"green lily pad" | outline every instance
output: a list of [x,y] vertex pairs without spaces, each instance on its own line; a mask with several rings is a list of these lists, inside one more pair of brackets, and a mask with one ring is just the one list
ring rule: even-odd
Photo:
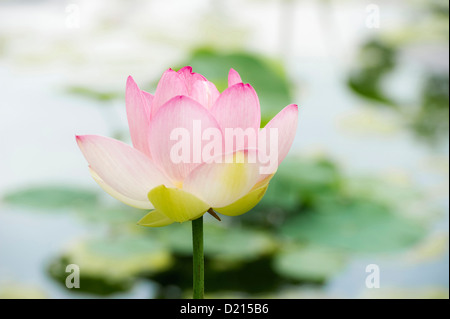
[[120,98],[122,98],[124,94],[123,92],[109,91],[103,91],[95,90],[89,87],[77,86],[70,86],[66,88],[66,92],[72,95],[75,95],[87,98],[105,102]]
[[148,211],[129,207],[123,204],[111,207],[99,205],[94,206],[84,207],[77,209],[77,215],[83,219],[89,222],[93,222],[102,223],[106,222],[112,224],[123,225],[125,222],[131,225],[135,225]]
[[287,248],[278,253],[277,253],[273,261],[273,266],[276,272],[281,276],[300,281],[307,281],[322,282],[336,274],[343,269],[346,263],[346,257],[337,250],[324,247],[307,245],[307,246]]
[[94,239],[78,242],[67,251],[66,256],[71,262],[78,265],[84,274],[93,277],[107,278],[110,281],[127,279],[143,273],[153,273],[165,270],[171,266],[172,258],[169,252],[156,240],[147,236],[129,235],[112,238],[104,238]]
[[38,287],[32,286],[24,286],[23,284],[13,283],[8,283],[5,285],[4,283],[0,289],[0,299],[44,299],[48,298],[47,294],[42,290]]
[[[297,213],[300,207],[309,207],[314,206],[318,203],[338,196],[342,182],[342,178],[336,166],[330,162],[323,159],[315,161],[311,160],[287,159],[279,168],[277,172],[271,181],[268,189],[260,204],[256,209],[258,212],[268,210],[281,210],[285,212],[293,212]],[[256,218],[264,217],[261,213],[259,217],[247,214],[242,217],[250,221]]]
[[[266,233],[254,230],[236,227],[232,228],[228,228],[207,223],[204,223],[204,252],[206,257],[233,262],[236,261],[248,261],[256,259],[273,251],[276,245],[274,239]],[[172,225],[166,229],[155,229],[155,231],[159,231],[164,241],[168,244],[171,249],[180,254],[185,255],[192,255],[192,246],[191,223],[184,223],[179,225]]]
[[205,229],[205,235],[207,239],[205,246],[206,253],[213,258],[232,261],[247,261],[254,260],[264,255],[266,255],[274,251],[276,245],[274,240],[267,233],[245,228],[234,228],[228,229],[220,227],[214,227],[211,225]]
[[299,241],[357,252],[369,253],[376,252],[392,252],[407,248],[419,242],[426,234],[426,228],[413,221],[397,215],[391,211],[385,206],[370,202],[355,202],[344,204],[338,202],[325,204],[316,211],[310,211],[293,218],[283,225],[280,231],[285,236]]
[[359,59],[359,69],[353,71],[348,81],[348,85],[353,91],[361,96],[384,104],[392,107],[396,107],[396,103],[389,97],[385,93],[382,88],[382,80],[396,67],[396,49],[378,39],[367,42],[361,49]]
[[[99,296],[109,296],[116,293],[122,293],[130,291],[133,287],[137,279],[131,277],[118,279],[116,278],[111,279],[109,278],[94,276],[84,273],[80,268],[80,284],[79,288],[68,290],[73,293],[87,293]],[[69,258],[65,256],[51,260],[47,268],[47,271],[50,277],[58,284],[66,289],[66,278],[70,275],[66,271],[66,266],[73,263]]]
[[80,188],[60,185],[55,185],[53,186],[43,186],[24,189],[9,193],[3,197],[3,201],[9,204],[34,208],[39,209],[51,209],[70,208],[92,206],[98,204],[98,194],[92,191]]

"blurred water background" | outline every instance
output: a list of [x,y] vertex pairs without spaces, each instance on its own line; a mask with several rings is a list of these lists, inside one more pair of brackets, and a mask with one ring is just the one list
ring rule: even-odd
[[[0,10],[0,298],[166,298],[189,297],[192,277],[190,223],[153,230],[134,225],[146,212],[126,207],[103,193],[88,174],[87,166],[75,143],[74,134],[99,134],[129,141],[124,100],[126,77],[131,74],[143,89],[153,92],[164,69],[190,65],[224,90],[230,66],[239,71],[244,81],[253,84],[260,97],[264,123],[290,102],[300,104],[300,121],[293,149],[275,177],[263,201],[249,213],[237,218],[224,218],[221,223],[207,216],[205,225],[206,297],[333,298],[448,298],[449,280],[448,134],[449,108],[448,32],[449,6],[448,1],[264,0],[219,1],[197,0],[112,0],[108,1],[2,0]],[[66,265],[73,263],[80,265],[81,289],[70,289],[65,287]],[[380,268],[380,289],[366,287],[366,266],[375,263]]]

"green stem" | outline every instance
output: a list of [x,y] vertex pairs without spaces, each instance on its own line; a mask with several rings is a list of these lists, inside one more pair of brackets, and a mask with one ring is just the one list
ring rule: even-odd
[[203,242],[203,216],[192,221],[192,227],[193,249],[193,299],[204,299],[204,265]]

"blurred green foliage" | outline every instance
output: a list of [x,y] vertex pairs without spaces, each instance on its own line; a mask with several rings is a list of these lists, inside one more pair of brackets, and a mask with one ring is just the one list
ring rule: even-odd
[[[306,159],[291,157],[281,165],[261,203],[248,213],[234,218],[223,216],[222,223],[210,218],[205,224],[205,267],[206,291],[212,294],[229,293],[247,296],[277,293],[289,285],[306,283],[321,285],[344,269],[349,259],[358,254],[397,253],[418,244],[427,234],[428,226],[425,219],[418,221],[400,211],[398,202],[402,197],[417,197],[413,190],[389,188],[388,192],[378,191],[386,188],[381,180],[348,178],[332,160],[325,158]],[[137,226],[136,222],[147,213],[118,203],[111,204],[101,199],[100,190],[81,189],[62,185],[52,185],[25,189],[10,193],[3,197],[3,203],[44,211],[63,212],[72,211],[85,223],[105,228],[106,232],[98,232],[95,236],[81,239],[53,258],[47,268],[49,274],[59,285],[65,285],[65,265],[75,263],[81,267],[81,288],[70,291],[105,296],[130,290],[139,280],[146,279],[157,284],[156,298],[182,297],[189,294],[192,283],[192,248],[190,223],[174,224],[167,227],[151,229]],[[227,75],[230,68],[236,69],[244,81],[252,84],[260,97],[263,126],[291,101],[289,82],[283,69],[277,62],[242,52],[226,53],[205,48],[194,51],[182,65],[191,65],[195,71],[203,74],[222,91],[227,88]],[[397,68],[398,49],[384,41],[377,39],[368,41],[361,49],[360,65],[350,76],[348,84],[358,94],[403,114],[403,108],[383,90],[382,82]],[[429,74],[424,83],[420,110],[405,119],[416,132],[429,137],[441,135],[448,129],[448,72],[440,74]],[[102,92],[83,87],[69,87],[66,92],[102,101],[108,101],[125,95],[118,92]],[[358,191],[352,191],[356,184]]]
[[[248,213],[238,217],[223,216],[223,222],[210,218],[205,224],[206,291],[210,293],[229,293],[249,295],[260,295],[274,293],[292,284],[301,283],[322,284],[344,268],[349,257],[356,254],[381,253],[396,253],[417,244],[426,235],[427,225],[398,213],[393,188],[389,191],[393,197],[385,198],[371,192],[372,186],[363,187],[366,180],[361,180],[359,188],[364,188],[365,192],[348,192],[350,182],[333,162],[327,159],[290,159],[281,165],[261,203]],[[65,265],[74,263],[84,270],[81,275],[82,287],[72,291],[99,295],[108,295],[130,290],[139,279],[148,279],[158,284],[157,297],[162,298],[182,297],[189,294],[192,282],[192,248],[190,223],[176,224],[160,228],[142,228],[135,223],[147,212],[130,208],[120,203],[112,206],[100,200],[97,191],[85,190],[72,191],[62,186],[30,189],[9,194],[2,200],[9,205],[31,206],[46,211],[62,212],[61,208],[71,207],[84,222],[108,228],[106,233],[78,241],[59,256],[55,256],[48,266],[49,275],[61,285],[65,285]]]
[[358,68],[353,71],[348,81],[350,88],[360,95],[378,102],[394,107],[396,106],[395,102],[389,97],[385,93],[382,88],[382,81],[394,68],[396,64],[395,58],[396,60],[397,53],[394,48],[379,40],[375,39],[376,40],[370,40],[361,47],[358,60],[359,64]]
[[51,185],[47,186],[41,186],[24,189],[16,192],[12,192],[4,196],[3,200],[8,203],[38,209],[58,209],[65,208],[88,207],[96,206],[99,197],[97,193],[88,190],[75,187],[58,185]]
[[289,223],[280,229],[283,235],[304,242],[318,244],[328,247],[363,253],[386,252],[401,250],[418,242],[425,234],[425,229],[421,226],[414,222],[398,216],[391,212],[388,207],[374,203],[363,201],[355,201],[351,203],[343,204],[338,202],[319,205],[315,211],[310,211],[291,219]]
[[100,101],[104,101],[105,102],[120,98],[125,95],[121,92],[111,91],[104,91],[96,90],[90,87],[78,86],[70,86],[66,88],[66,93],[70,94],[84,97]]
[[338,251],[321,246],[309,245],[297,245],[293,247],[286,244],[287,247],[282,247],[280,251],[275,257],[273,261],[273,266],[276,272],[288,278],[301,281],[307,278],[311,281],[318,282],[323,282],[340,272],[344,268],[347,258],[345,255]]
[[[447,49],[447,59],[448,61],[449,11],[449,1],[430,1],[416,6],[418,6],[413,23],[417,21],[429,21],[426,27],[412,27],[408,25],[394,34],[387,33],[378,34],[374,37],[369,39],[360,47],[358,59],[348,78],[348,87],[360,96],[375,102],[373,105],[377,107],[390,107],[404,123],[404,127],[410,130],[428,144],[435,145],[447,139],[449,130],[449,75],[448,62],[438,61],[442,66],[439,70],[437,67],[432,68],[420,58],[408,59],[403,58],[407,50],[412,50],[420,44],[426,47],[432,45]],[[392,92],[389,86],[384,85],[387,78],[395,75],[399,68],[401,62],[411,64],[411,69],[418,70],[417,75],[421,79],[419,91],[415,90],[409,90],[409,96],[405,96],[402,101],[398,98],[392,98]],[[441,55],[428,56],[427,59],[441,60]]]
[[429,74],[424,83],[421,94],[421,108],[414,116],[412,123],[413,130],[420,136],[425,138],[430,137],[436,137],[434,138],[448,136],[449,128],[449,73],[443,73],[441,74]]

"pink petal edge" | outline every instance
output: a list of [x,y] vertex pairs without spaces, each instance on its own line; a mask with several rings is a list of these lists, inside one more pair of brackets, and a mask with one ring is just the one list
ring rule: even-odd
[[295,137],[298,124],[298,106],[295,104],[290,104],[283,109],[260,131],[259,136],[259,143],[265,143],[267,149],[266,153],[270,153],[270,130],[267,135],[267,131],[273,128],[278,129],[278,164],[279,166],[288,153],[291,147]]
[[160,171],[146,155],[126,144],[120,141],[106,137],[95,135],[76,136],[77,142],[91,169],[108,185],[116,191],[124,196],[135,200],[144,202],[148,200],[147,195],[150,190],[159,185],[163,184],[169,187],[173,186],[169,179]]
[[261,118],[260,103],[257,95],[253,87],[249,84],[238,83],[226,89],[218,98],[211,109],[211,112],[219,123],[223,131],[227,128],[243,128],[241,129],[253,128],[259,130]]
[[238,72],[232,68],[231,68],[228,75],[228,87],[230,87],[234,85],[239,83],[243,83],[243,82]]
[[134,147],[150,157],[150,152],[148,146],[148,131],[151,115],[151,111],[153,99],[153,95],[139,89],[133,78],[129,75],[126,85],[126,109],[131,139]]

